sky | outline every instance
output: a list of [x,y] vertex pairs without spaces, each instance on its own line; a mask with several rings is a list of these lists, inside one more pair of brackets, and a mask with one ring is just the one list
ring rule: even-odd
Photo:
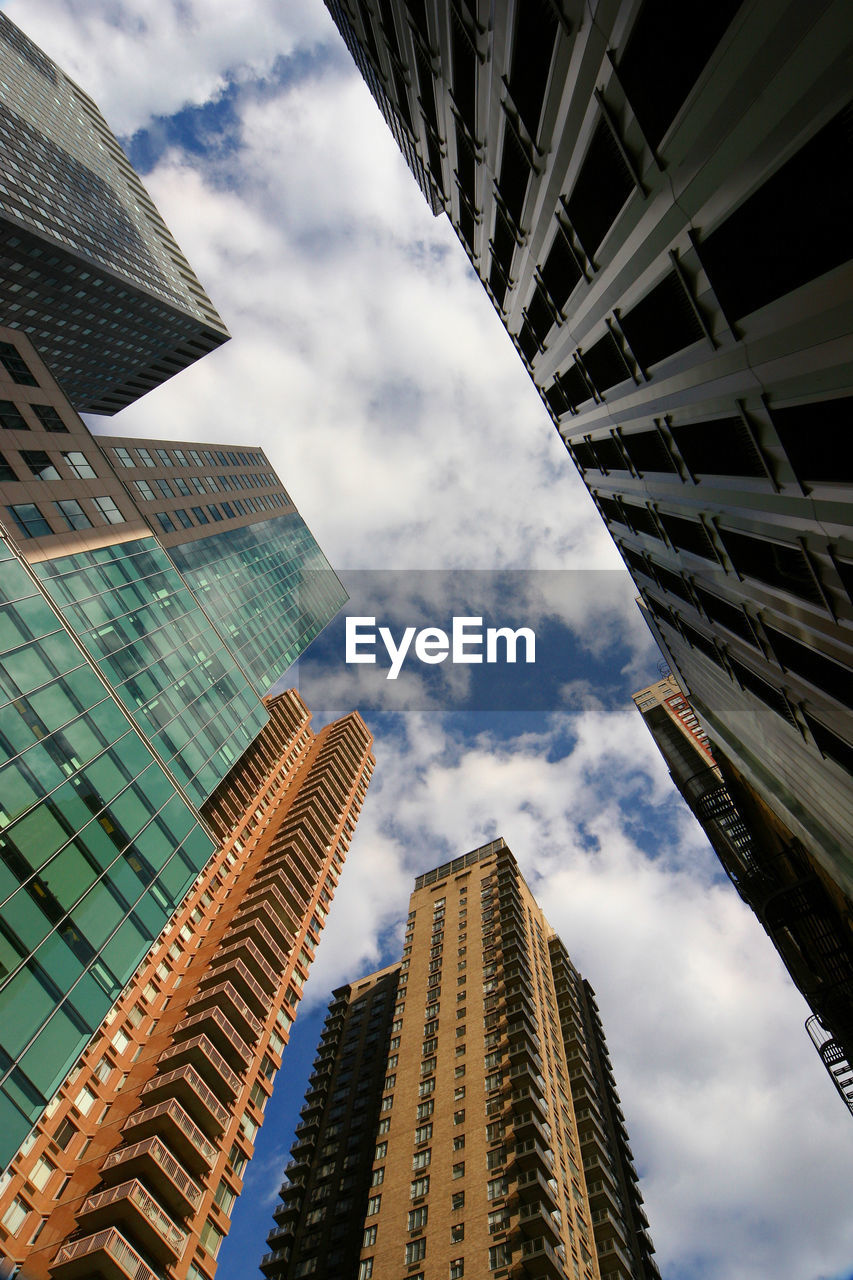
[[543,635],[542,680],[519,667],[472,693],[455,668],[409,672],[392,690],[383,670],[344,666],[340,624],[324,635],[298,677],[318,722],[360,705],[375,736],[377,768],[229,1237],[220,1252],[219,1280],[255,1275],[330,989],[398,958],[413,876],[500,834],[506,838],[553,925],[597,993],[663,1280],[840,1280],[853,1275],[853,1126],[802,1029],[808,1012],[760,927],[732,888],[669,779],[629,694],[658,678],[658,657],[634,603],[632,585],[517,355],[445,218],[432,218],[320,0],[157,0],[7,0],[1,7],[91,94],[120,138],[233,335],[231,341],[95,431],[262,445],[359,608],[396,625],[445,626],[461,599],[497,626],[507,614]]

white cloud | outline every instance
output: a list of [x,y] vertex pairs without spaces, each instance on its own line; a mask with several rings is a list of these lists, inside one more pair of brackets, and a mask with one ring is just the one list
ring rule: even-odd
[[[145,182],[234,335],[233,341],[100,428],[111,432],[262,444],[336,568],[618,568],[622,564],[447,221],[431,218],[366,90],[339,50],[320,0],[256,0],[242,7],[216,0],[7,0],[5,10],[92,93],[116,130],[131,132],[184,106],[214,102],[230,84],[233,114],[226,141],[201,158],[172,147]],[[572,684],[575,710],[508,742],[486,733],[474,742],[434,716],[410,715],[377,743],[377,770],[308,989],[307,1003],[323,1001],[329,988],[387,959],[415,874],[500,833],[507,838],[553,923],[598,993],[665,1280],[811,1280],[841,1272],[853,1257],[849,1123],[800,1027],[805,1011],[764,934],[721,875],[692,819],[681,806],[634,710],[608,711],[583,679]],[[557,611],[599,653],[619,634],[628,647],[617,652],[637,686],[654,675],[648,641],[623,578],[579,573],[571,596],[531,585],[531,609]],[[292,55],[287,76],[278,77],[276,59]]]

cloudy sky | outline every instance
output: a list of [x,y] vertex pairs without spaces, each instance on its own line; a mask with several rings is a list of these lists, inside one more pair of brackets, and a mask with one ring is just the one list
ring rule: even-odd
[[[424,582],[424,571],[453,570],[459,591],[493,570],[540,570],[523,600],[537,619],[562,628],[566,666],[551,711],[509,700],[464,711],[451,696],[384,706],[374,698],[367,717],[376,736],[377,771],[241,1202],[219,1262],[221,1280],[250,1276],[260,1255],[329,989],[397,957],[413,875],[502,833],[555,926],[597,991],[664,1280],[835,1280],[853,1275],[853,1127],[802,1030],[807,1011],[759,927],[731,888],[671,785],[628,695],[657,676],[657,658],[632,601],[631,583],[446,219],[431,218],[319,0],[157,0],[6,0],[5,11],[91,93],[120,137],[233,334],[232,342],[100,428],[129,434],[263,444],[334,566],[360,590],[364,571],[395,571],[395,583]],[[359,702],[361,671],[328,664],[325,686],[312,697],[318,716],[336,714]]]

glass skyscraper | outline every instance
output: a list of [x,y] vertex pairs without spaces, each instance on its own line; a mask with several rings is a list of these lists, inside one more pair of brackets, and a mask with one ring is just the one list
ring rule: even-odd
[[75,407],[95,413],[111,414],[228,340],[228,331],[92,99],[0,12],[0,319],[34,338]]
[[8,328],[0,331],[0,741],[7,759],[0,770],[0,1166],[14,1153],[217,846],[199,810],[270,720],[262,698],[340,607],[346,594],[260,449],[93,438],[27,340]]

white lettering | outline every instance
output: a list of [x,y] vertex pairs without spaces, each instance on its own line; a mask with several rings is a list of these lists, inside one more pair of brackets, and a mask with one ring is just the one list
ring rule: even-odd
[[359,630],[360,626],[374,626],[376,621],[375,617],[347,617],[345,631],[345,663],[376,663],[375,653],[363,653],[359,651],[359,647],[368,644],[375,644],[375,631],[363,635]]
[[402,667],[405,657],[415,633],[415,627],[407,627],[404,632],[399,647],[395,646],[393,637],[389,627],[379,627],[379,634],[385,644],[386,648],[391,659],[391,667],[385,679],[396,680]]
[[498,638],[504,638],[506,645],[506,662],[515,664],[516,660],[516,645],[519,637],[523,637],[525,642],[525,663],[535,663],[535,634],[532,629],[523,627],[515,631],[508,628],[488,628],[486,638],[486,660],[489,664],[498,662],[497,651],[497,644]]
[[415,654],[422,661],[429,664],[435,664],[443,662],[448,655],[450,647],[447,633],[439,628],[426,628],[418,632],[415,643]]
[[[453,617],[453,643],[452,662],[457,663],[483,663],[482,654],[468,652],[466,647],[475,645],[481,649],[483,644],[482,631],[482,617]],[[479,628],[475,634],[468,628]]]

